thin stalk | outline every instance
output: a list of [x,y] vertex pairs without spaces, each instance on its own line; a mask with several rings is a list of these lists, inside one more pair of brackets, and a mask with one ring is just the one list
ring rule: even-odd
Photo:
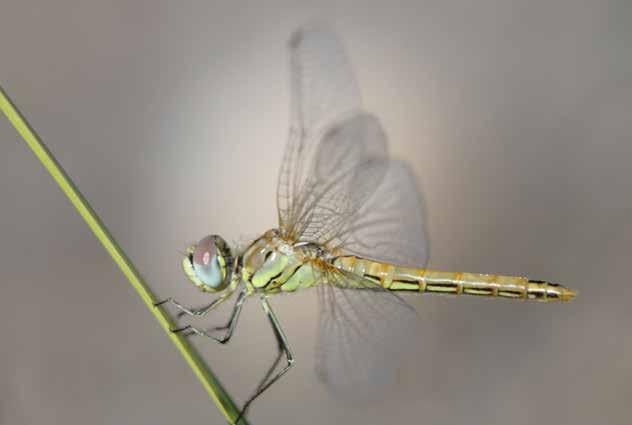
[[[154,304],[158,301],[134,265],[114,239],[100,219],[52,154],[28,124],[0,86],[0,108],[18,132],[63,191],[106,250],[122,271],[147,307],[160,324],[163,329],[180,352],[228,422],[232,424],[239,414],[239,410],[219,381],[195,348],[190,343],[186,337],[169,331],[174,328],[174,322],[166,310],[161,307],[155,308]],[[248,425],[246,420],[243,416],[238,424]]]

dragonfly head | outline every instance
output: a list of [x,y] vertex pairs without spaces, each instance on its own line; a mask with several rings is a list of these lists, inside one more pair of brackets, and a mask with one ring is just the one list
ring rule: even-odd
[[230,249],[224,240],[219,235],[210,235],[201,239],[198,243],[191,246],[187,249],[186,255],[182,263],[184,272],[192,283],[193,283],[201,290],[207,292],[217,292],[226,288],[231,281],[232,273],[233,257]]

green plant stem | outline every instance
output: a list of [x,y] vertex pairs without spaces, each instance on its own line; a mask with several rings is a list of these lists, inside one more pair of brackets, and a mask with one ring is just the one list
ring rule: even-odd
[[[0,108],[24,140],[51,175],[127,278],[147,307],[154,316],[185,359],[229,423],[233,423],[240,412],[234,402],[197,351],[185,337],[170,331],[174,326],[173,320],[163,307],[153,307],[157,300],[137,270],[86,200],[51,153],[28,124],[0,86]],[[238,424],[247,425],[246,419],[242,417]]]

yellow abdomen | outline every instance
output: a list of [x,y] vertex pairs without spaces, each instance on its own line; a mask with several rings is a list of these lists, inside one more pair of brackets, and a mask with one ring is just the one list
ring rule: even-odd
[[569,301],[577,295],[574,291],[558,284],[521,277],[455,272],[447,272],[418,268],[408,268],[370,260],[354,256],[343,256],[335,259],[335,266],[373,280],[388,290],[459,295],[463,294],[468,295],[511,298],[516,299],[544,301]]

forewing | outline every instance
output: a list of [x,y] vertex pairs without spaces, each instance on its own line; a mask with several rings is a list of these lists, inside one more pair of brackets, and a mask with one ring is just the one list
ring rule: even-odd
[[315,25],[297,30],[292,34],[289,43],[291,90],[291,124],[309,137],[345,113],[359,109],[361,105],[360,95],[350,63],[343,47],[333,31],[328,27]]
[[411,352],[418,318],[413,308],[400,298],[374,282],[349,272],[337,271],[327,274],[326,280],[318,288],[321,311],[316,356],[316,370],[319,377],[335,395],[354,401],[364,401],[380,397],[388,387],[394,384],[398,368],[404,355]]
[[405,161],[393,160],[387,160],[383,166],[386,170],[382,182],[357,212],[351,224],[339,238],[344,241],[342,247],[345,251],[362,257],[376,259],[384,262],[413,267],[424,267],[428,258],[428,244],[426,236],[424,203],[417,186],[417,180],[409,165]]
[[[382,176],[379,170],[364,167],[375,159],[386,155],[386,140],[379,121],[374,117],[362,112],[360,97],[350,64],[341,45],[333,32],[324,27],[311,27],[298,30],[291,38],[289,45],[291,80],[291,122],[290,133],[279,175],[277,198],[279,217],[279,227],[286,238],[294,240],[319,240],[334,235],[367,198],[366,188],[375,188]],[[335,222],[322,221],[325,215],[329,217],[337,215]],[[352,184],[359,181],[361,185],[352,192]]]
[[358,255],[399,264],[420,267],[426,263],[428,254],[423,217],[423,204],[413,175],[406,163],[388,160],[386,136],[377,117],[362,112],[360,98],[351,67],[341,45],[332,31],[322,27],[308,27],[294,33],[289,43],[291,82],[291,129],[279,176],[277,200],[279,213],[279,226],[283,236],[290,241],[311,241],[326,244],[330,249],[341,248]]
[[290,226],[292,211],[304,183],[308,166],[324,128],[344,115],[360,108],[360,98],[353,74],[344,50],[333,32],[326,28],[316,26],[299,29],[291,36],[288,45],[290,64],[290,128],[288,140],[279,175],[277,194],[280,227],[282,231]]

